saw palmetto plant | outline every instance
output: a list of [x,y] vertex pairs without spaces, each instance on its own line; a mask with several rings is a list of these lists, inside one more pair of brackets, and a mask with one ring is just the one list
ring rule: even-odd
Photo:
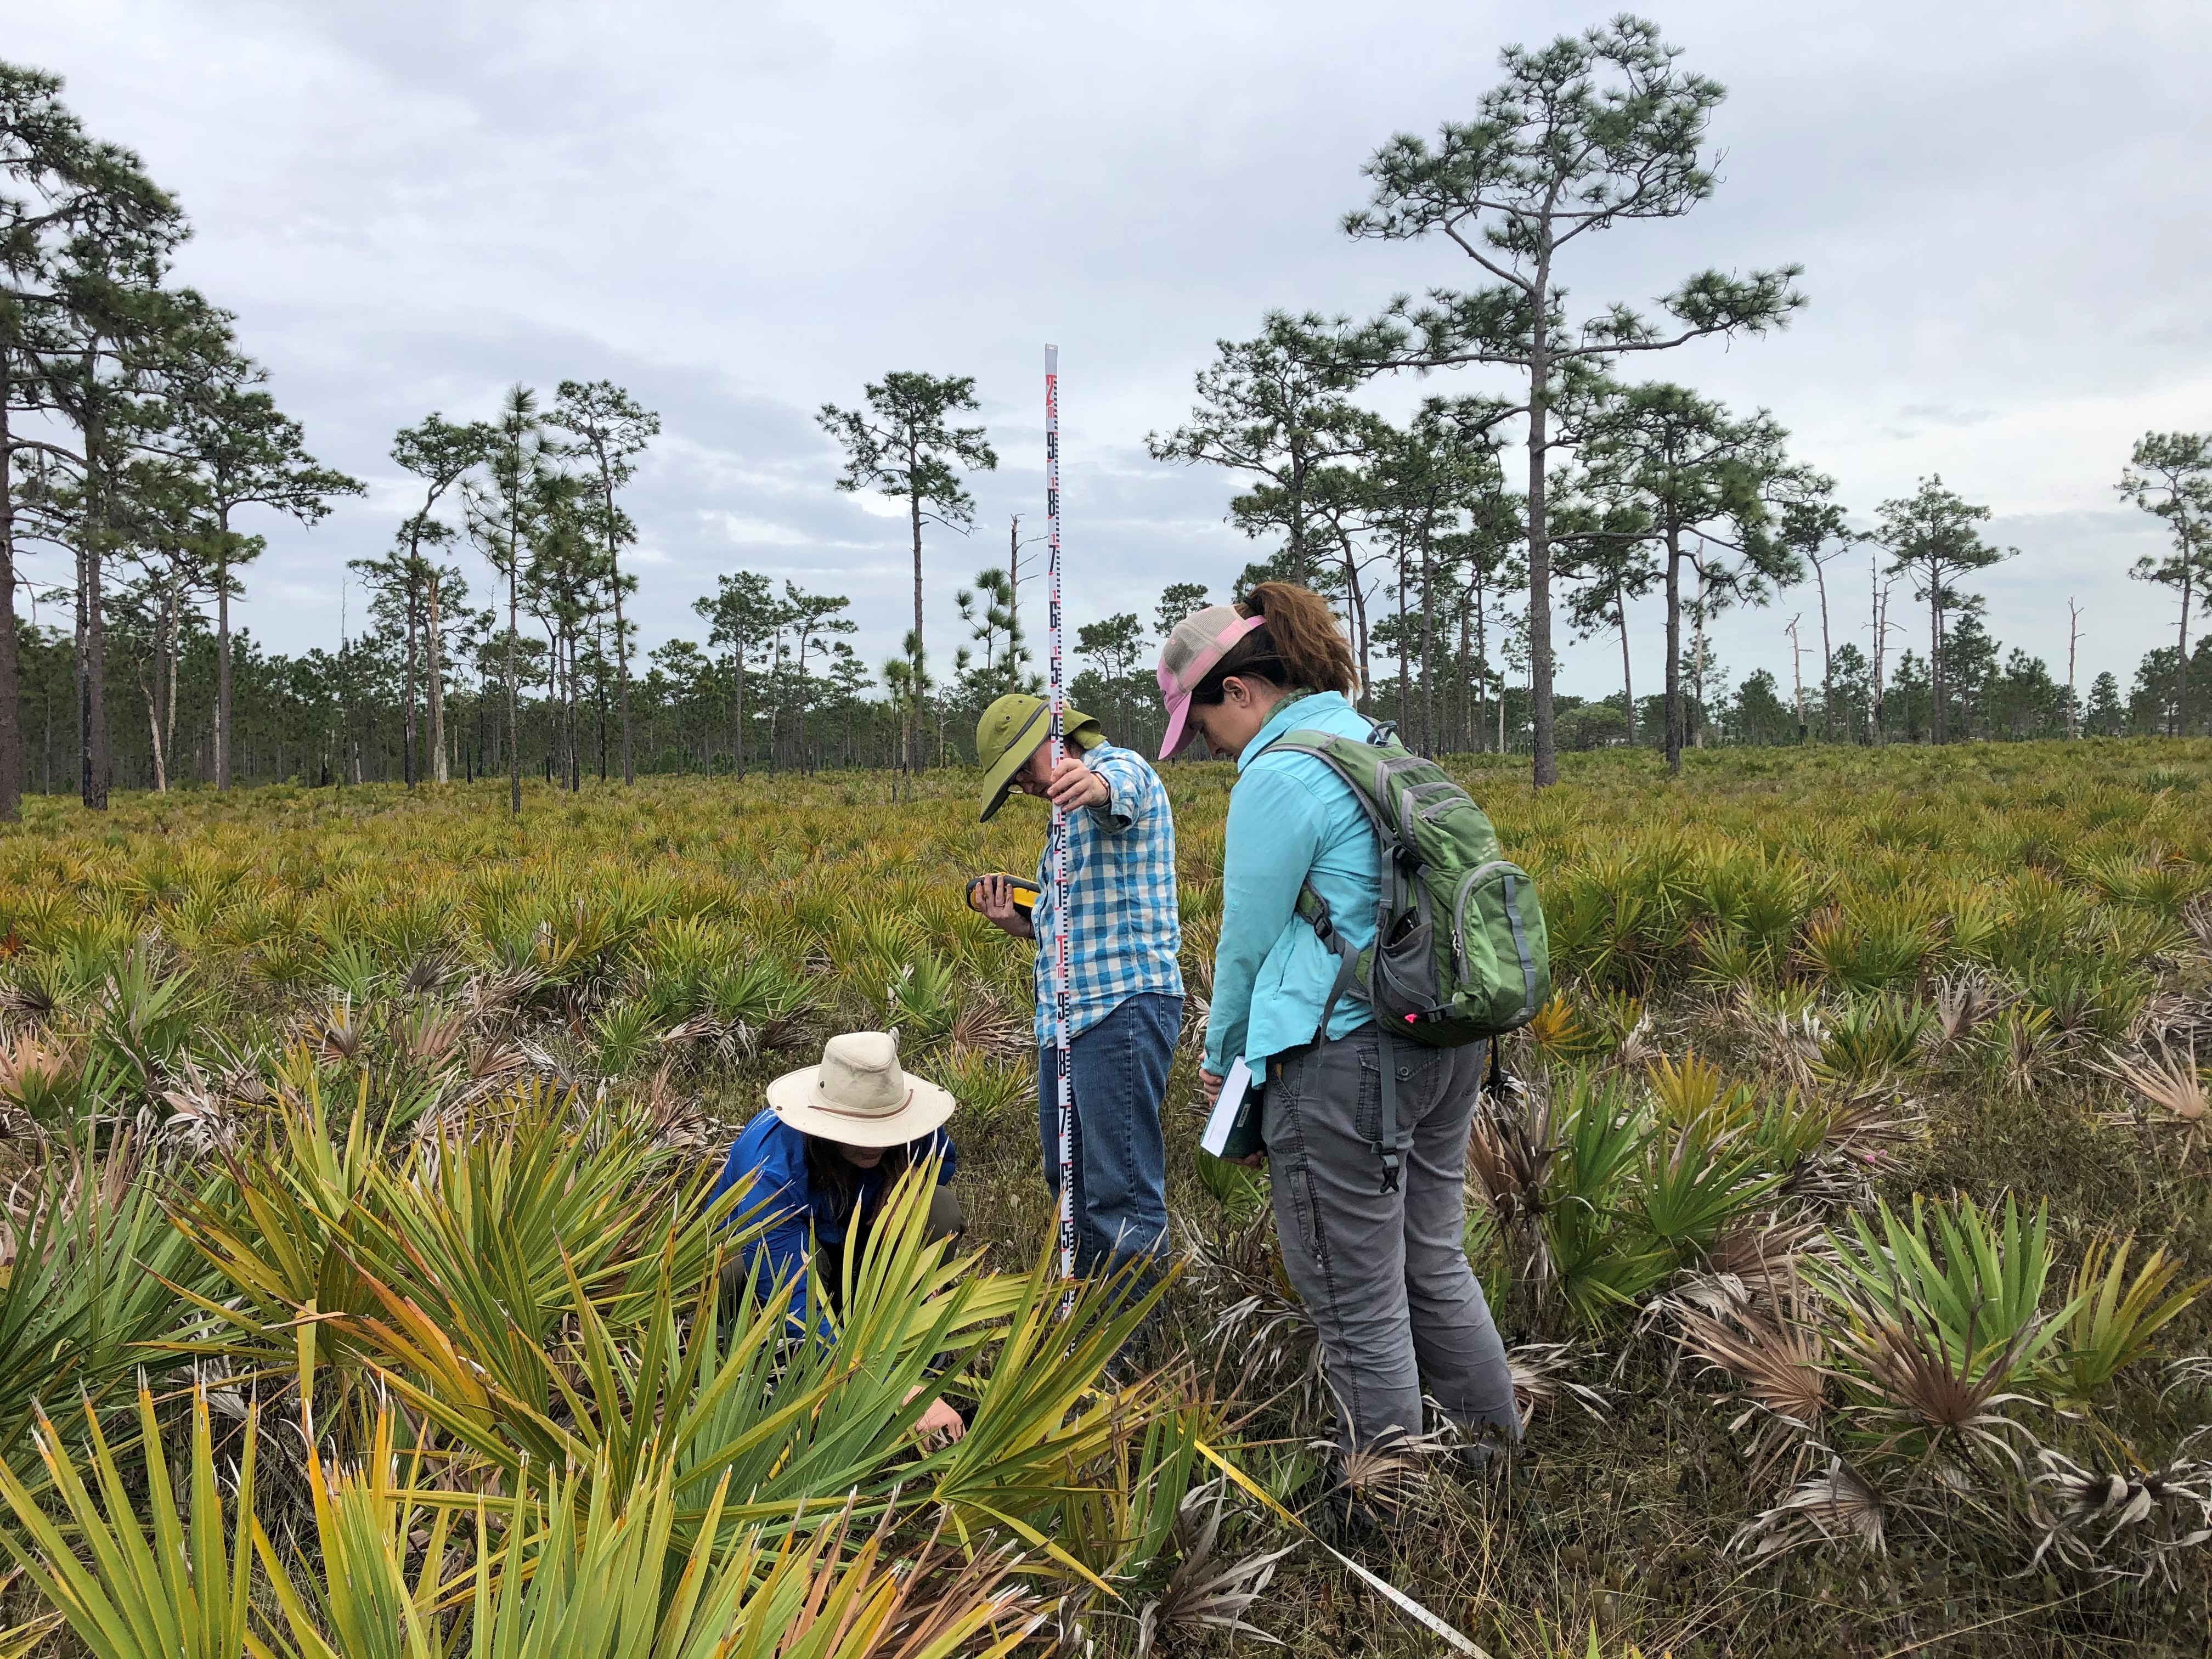
[[[1029,1018],[1033,956],[965,908],[969,875],[1034,867],[1042,821],[1021,804],[978,825],[968,776],[926,775],[895,813],[866,775],[658,780],[562,797],[531,789],[518,823],[485,786],[118,799],[104,820],[36,796],[0,843],[0,1455],[12,1475],[21,1640],[68,1644],[132,1627],[161,1650],[296,1654],[690,1653],[716,1620],[740,1652],[921,1656],[1086,1644],[1101,1657],[1277,1637],[1304,1654],[1404,1644],[1240,1480],[1310,1514],[1337,1379],[1282,1267],[1267,1175],[1199,1158],[1194,1078],[1221,915],[1225,772],[1175,767],[1187,1012],[1164,1115],[1178,1271],[1149,1303],[1089,1286],[1063,1323],[1046,1246]],[[2212,1023],[2212,752],[2104,744],[1698,753],[1669,786],[1628,752],[1571,757],[1542,794],[1490,757],[1454,761],[1544,899],[1558,994],[1505,1048],[1517,1085],[1482,1105],[1469,1136],[1464,1243],[1504,1334],[1527,1439],[1476,1478],[1449,1457],[1361,1466],[1362,1486],[1405,1489],[1389,1575],[1498,1655],[1540,1653],[1596,1620],[1605,1650],[1888,1652],[1966,1623],[2058,1649],[2169,1639],[2212,1580],[2197,1504],[2212,1217],[2200,1064]],[[905,1206],[846,1258],[817,1261],[796,1332],[780,1295],[721,1269],[758,1233],[757,1194],[704,1213],[704,1188],[767,1078],[812,1060],[829,1030],[896,1024],[908,1067],[952,1089],[968,1237],[944,1254]],[[910,1432],[936,1398],[969,1420],[955,1444]],[[1523,1472],[1579,1499],[1522,1513]]]

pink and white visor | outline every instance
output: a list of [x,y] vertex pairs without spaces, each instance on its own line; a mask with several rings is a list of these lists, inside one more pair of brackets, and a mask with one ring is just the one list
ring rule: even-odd
[[1208,606],[1177,623],[1164,642],[1156,675],[1169,720],[1159,758],[1166,761],[1179,751],[1188,739],[1188,720],[1191,695],[1237,641],[1265,623],[1262,617],[1244,617],[1231,605]]

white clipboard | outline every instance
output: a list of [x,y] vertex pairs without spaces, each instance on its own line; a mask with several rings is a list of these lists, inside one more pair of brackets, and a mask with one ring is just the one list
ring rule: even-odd
[[1222,1155],[1236,1125],[1243,1098],[1254,1078],[1243,1056],[1234,1060],[1224,1081],[1200,1143],[1201,1149],[1215,1158]]

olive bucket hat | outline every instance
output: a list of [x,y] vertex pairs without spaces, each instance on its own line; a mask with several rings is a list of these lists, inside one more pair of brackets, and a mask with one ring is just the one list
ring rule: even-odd
[[[1000,809],[1012,788],[1013,777],[1050,732],[1048,700],[1029,694],[1008,694],[991,703],[979,721],[976,734],[977,757],[985,772],[981,821],[988,821]],[[1064,724],[1066,738],[1087,749],[1104,741],[1103,730],[1094,719],[1070,706],[1064,710]]]

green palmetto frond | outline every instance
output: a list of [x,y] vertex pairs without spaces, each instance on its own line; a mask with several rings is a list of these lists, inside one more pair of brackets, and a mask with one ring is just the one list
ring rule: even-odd
[[[13,1460],[0,1465],[0,1493],[21,1531],[0,1529],[0,1547],[4,1547],[85,1649],[100,1659],[241,1659],[253,1644],[249,1627],[256,1415],[249,1411],[232,1522],[227,1528],[204,1392],[194,1391],[188,1485],[181,1495],[173,1486],[166,1459],[158,1454],[143,1458],[145,1482],[143,1500],[90,1404],[83,1407],[91,1478],[89,1485],[53,1424],[40,1413],[34,1441],[49,1483],[70,1528],[67,1534],[21,1477]],[[162,1435],[151,1395],[142,1386],[137,1407],[139,1446],[159,1449]]]
[[714,1228],[738,1203],[734,1196],[710,1213],[702,1202],[706,1172],[653,1146],[640,1128],[601,1107],[579,1114],[566,1097],[532,1085],[483,1101],[392,1165],[380,1133],[369,1127],[366,1076],[343,1139],[333,1139],[312,1085],[300,1109],[285,1115],[265,1146],[240,1161],[222,1188],[183,1208],[176,1223],[220,1283],[195,1299],[213,1328],[187,1352],[217,1351],[235,1364],[300,1371],[304,1380],[335,1366],[342,1400],[356,1396],[389,1345],[368,1326],[393,1308],[433,1311],[447,1331],[471,1333],[468,1370],[526,1391],[544,1376],[544,1344],[586,1304],[620,1336],[651,1316],[664,1282],[684,1295],[707,1279],[718,1246]]
[[1638,1216],[1652,1237],[1686,1260],[1707,1251],[1729,1225],[1776,1190],[1785,1178],[1784,1172],[1759,1172],[1757,1149],[1746,1146],[1734,1132],[1711,1139],[1694,1124],[1687,1124],[1650,1146],[1638,1196]]
[[[257,1413],[249,1410],[234,1502],[226,1505],[217,1475],[205,1395],[195,1393],[187,1487],[173,1488],[163,1457],[147,1458],[142,1497],[93,1413],[88,1413],[89,1482],[50,1423],[40,1423],[40,1449],[70,1531],[64,1532],[11,1468],[0,1465],[0,1492],[22,1533],[0,1533],[3,1546],[83,1647],[100,1659],[855,1659],[895,1651],[911,1659],[1006,1653],[1034,1625],[1004,1550],[950,1559],[933,1539],[893,1556],[889,1514],[871,1536],[853,1538],[850,1510],[834,1509],[810,1536],[772,1540],[719,1524],[729,1481],[719,1484],[689,1547],[678,1543],[676,1480],[665,1464],[617,1483],[606,1469],[553,1474],[543,1491],[474,1500],[473,1550],[455,1565],[453,1515],[428,1509],[394,1475],[422,1465],[394,1455],[391,1418],[379,1416],[366,1460],[350,1470],[315,1469],[312,1480],[317,1550],[286,1559],[253,1515]],[[253,1630],[257,1558],[276,1609],[265,1636]],[[157,1446],[161,1430],[150,1395],[141,1391],[140,1442]],[[456,1610],[466,1623],[447,1633]]]
[[[495,1474],[507,1492],[538,1488],[553,1470],[604,1468],[618,1485],[664,1462],[672,1469],[683,1528],[699,1526],[708,1492],[726,1476],[742,1498],[720,1510],[721,1525],[787,1530],[819,1523],[823,1493],[849,1494],[863,1520],[884,1513],[899,1488],[941,1505],[958,1536],[1009,1533],[1077,1573],[1095,1577],[1062,1543],[1057,1517],[1072,1504],[1127,1488],[1127,1460],[1113,1455],[1172,1403],[1152,1384],[1102,1393],[1096,1380],[1160,1292],[1132,1301],[1121,1285],[1084,1285],[1063,1322],[1046,1251],[1026,1276],[979,1273],[976,1255],[950,1259],[927,1238],[927,1170],[911,1173],[870,1231],[866,1250],[847,1255],[843,1317],[834,1319],[817,1262],[803,1332],[793,1329],[787,1286],[743,1285],[726,1301],[712,1274],[692,1271],[672,1243],[652,1264],[649,1285],[599,1297],[572,1275],[561,1328],[523,1334],[495,1294],[496,1263],[473,1285],[454,1275],[426,1303],[396,1284],[371,1280],[376,1310],[331,1322],[400,1401],[435,1428],[473,1484]],[[972,1394],[975,1404],[963,1438],[931,1451],[918,1448],[910,1432],[925,1408],[948,1387]],[[434,1501],[466,1505],[472,1499],[449,1492]]]
[[2037,1380],[2057,1405],[2086,1407],[2105,1392],[2119,1373],[2150,1353],[2154,1335],[2192,1305],[2212,1280],[2199,1279],[2167,1292],[2181,1267],[2160,1248],[2152,1250],[2130,1278],[2127,1271],[2134,1243],[2132,1238],[2094,1241],[2087,1246],[2072,1281],[2069,1316],[2056,1325],[2054,1352],[2038,1370]]
[[36,1399],[61,1399],[74,1392],[102,1408],[139,1368],[179,1363],[155,1349],[188,1310],[178,1288],[195,1282],[197,1264],[189,1248],[170,1229],[152,1170],[142,1167],[127,1145],[98,1155],[88,1133],[81,1141],[55,1142],[49,1163],[21,1198],[12,1226],[13,1259],[0,1273],[0,1456],[12,1450],[32,1420]]
[[1924,1328],[1971,1373],[2008,1355],[2007,1380],[2021,1367],[2033,1366],[2051,1349],[2075,1305],[2071,1302],[2046,1322],[2039,1308],[2048,1277],[2047,1214],[2040,1206],[2032,1220],[2023,1220],[2016,1200],[2008,1194],[2001,1212],[1985,1212],[1967,1196],[1935,1204],[1916,1196],[1906,1215],[1880,1201],[1875,1224],[1855,1212],[1846,1233],[1828,1235],[1834,1254],[1814,1261],[1814,1271],[1863,1324],[1869,1315],[1902,1327]]
[[1837,1370],[1851,1408],[1837,1417],[1838,1432],[1876,1456],[1924,1457],[1944,1448],[1993,1452],[2017,1464],[2012,1440],[2023,1431],[2000,1407],[2029,1397],[2021,1391],[2076,1312],[2077,1298],[2047,1320],[2039,1308],[2048,1273],[2045,1216],[2025,1222],[2009,1194],[2001,1212],[1989,1215],[1966,1198],[1933,1206],[1917,1197],[1908,1217],[1879,1205],[1880,1231],[1855,1212],[1848,1235],[1829,1234],[1834,1254],[1812,1261],[1810,1273],[1843,1319],[1836,1338]]

